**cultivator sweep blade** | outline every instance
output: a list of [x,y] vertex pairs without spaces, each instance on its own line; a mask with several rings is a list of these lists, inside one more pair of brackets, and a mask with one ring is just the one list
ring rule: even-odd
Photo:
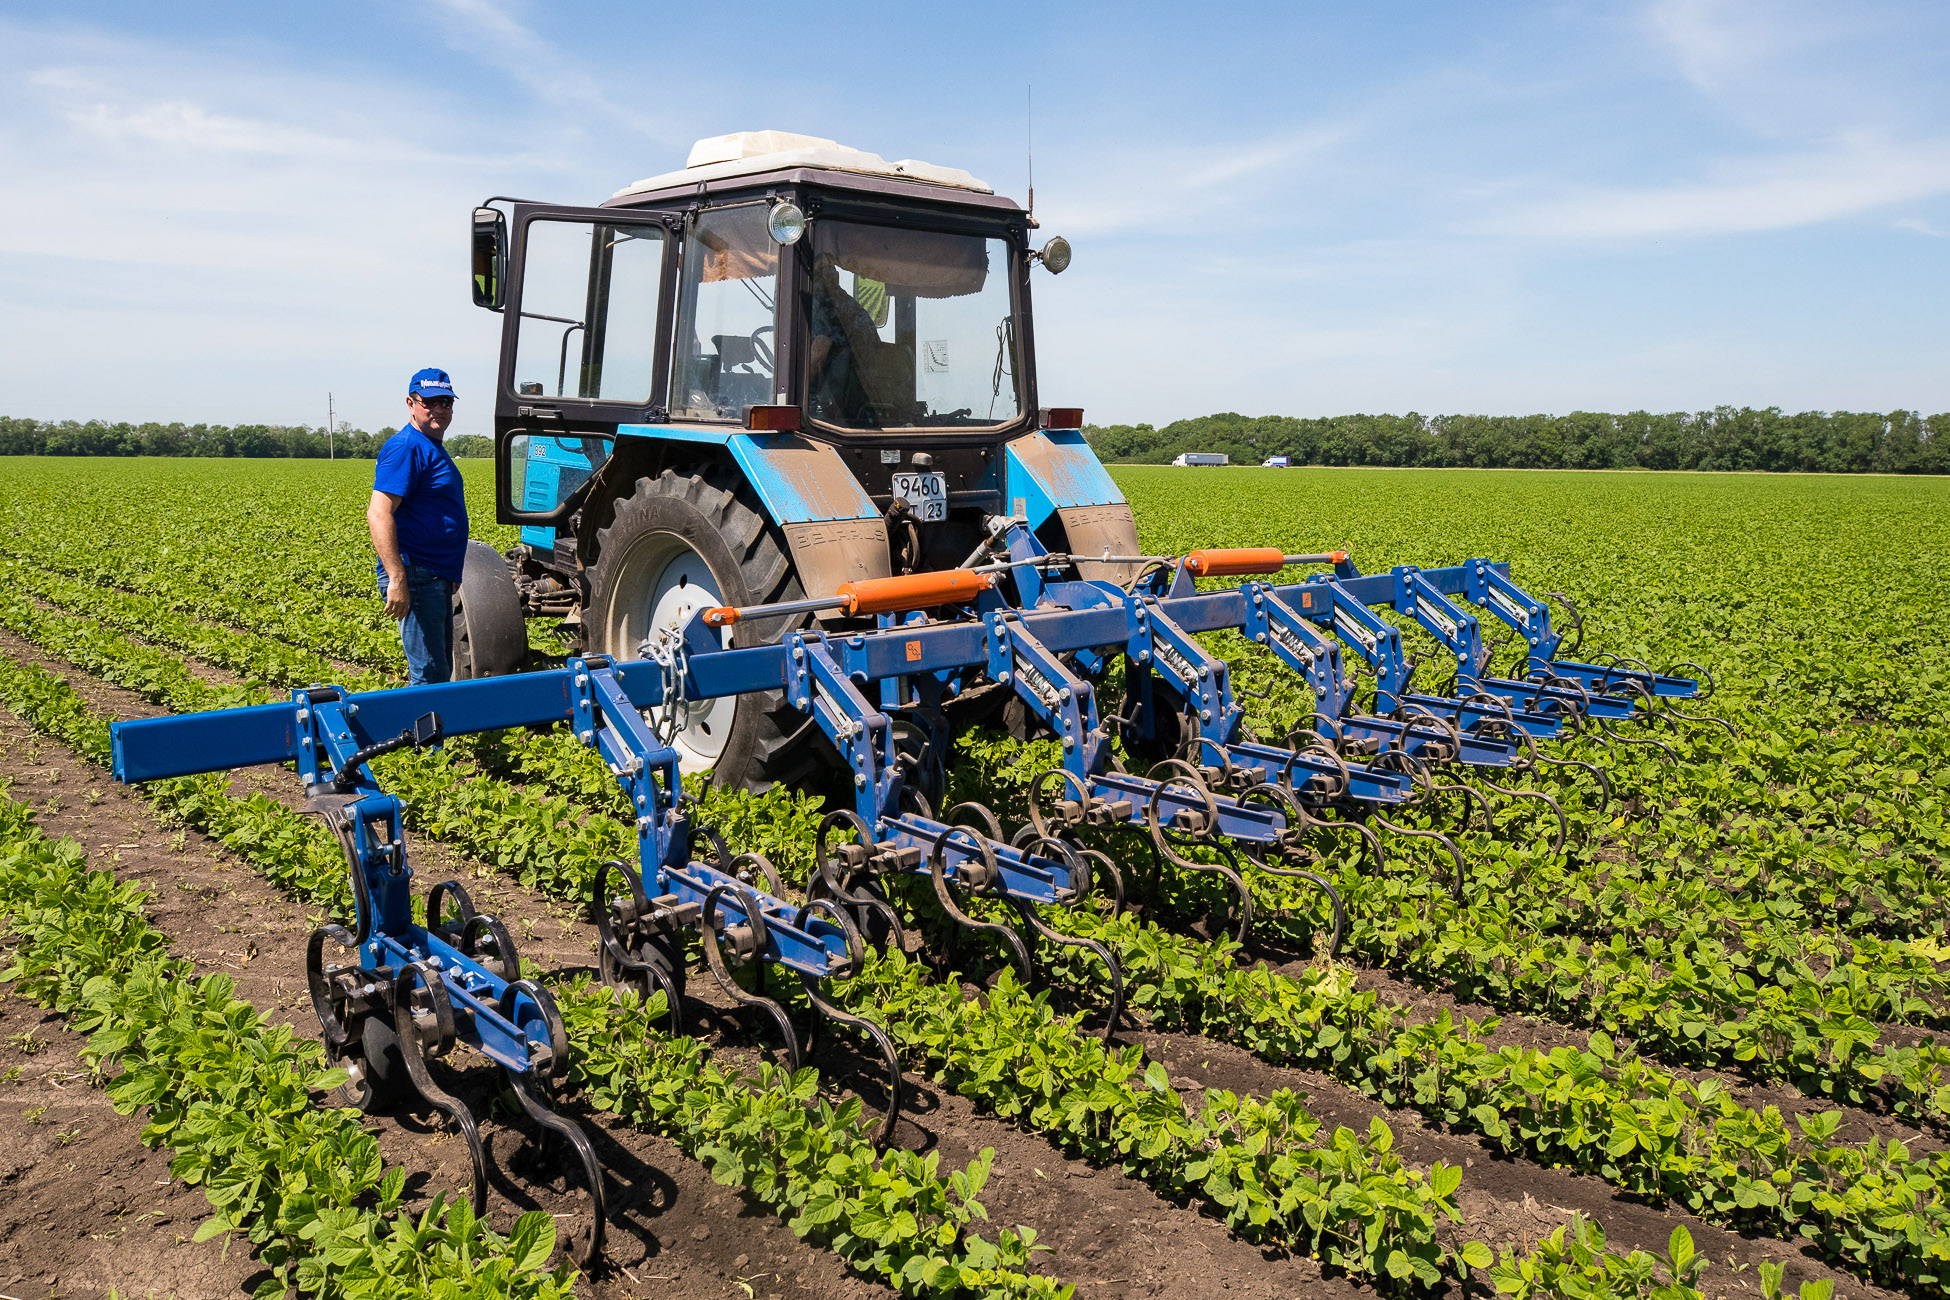
[[[878,1140],[890,1140],[904,1097],[898,1057],[886,1032],[830,992],[862,971],[867,945],[913,946],[899,881],[918,885],[935,923],[994,949],[1032,983],[1043,947],[1078,949],[1103,969],[1102,1034],[1117,1032],[1125,997],[1123,972],[1105,944],[1065,931],[1064,914],[1101,895],[1114,915],[1139,886],[1094,840],[1122,831],[1149,848],[1153,898],[1164,869],[1216,877],[1231,897],[1222,924],[1243,942],[1252,930],[1255,872],[1317,889],[1329,918],[1318,934],[1332,954],[1344,929],[1344,905],[1318,846],[1349,843],[1362,870],[1387,869],[1387,837],[1435,842],[1448,887],[1461,897],[1467,868],[1455,831],[1497,828],[1491,794],[1535,802],[1555,817],[1560,851],[1567,819],[1552,796],[1513,783],[1543,762],[1600,769],[1538,748],[1571,733],[1659,745],[1614,729],[1696,721],[1670,705],[1711,694],[1694,679],[1613,657],[1569,658],[1545,608],[1488,561],[1362,576],[1344,552],[1292,556],[1271,548],[1092,558],[1136,568],[1128,583],[1081,579],[1074,557],[1049,553],[1021,519],[1001,520],[961,569],[847,583],[834,596],[784,604],[706,608],[642,644],[639,659],[573,658],[560,670],[349,695],[331,686],[296,691],[291,703],[115,724],[115,776],[134,781],[292,761],[346,852],[355,897],[352,924],[321,927],[308,948],[308,978],[329,1051],[364,1106],[416,1095],[457,1127],[474,1163],[476,1208],[485,1204],[486,1158],[473,1114],[434,1080],[429,1064],[462,1044],[495,1062],[534,1123],[567,1139],[592,1195],[593,1222],[577,1254],[587,1264],[603,1245],[603,1174],[581,1129],[551,1108],[548,1085],[566,1072],[568,1046],[552,998],[522,971],[510,933],[451,880],[434,886],[416,925],[400,807],[372,778],[370,759],[453,734],[565,723],[606,762],[635,812],[638,862],[604,862],[589,885],[603,981],[666,1000],[672,1025],[686,1026],[690,942],[727,998],[764,1018],[795,1069],[826,1022],[863,1035],[884,1062],[890,1086]],[[738,854],[692,822],[675,751],[653,722],[677,704],[775,691],[826,735],[845,763],[854,798],[821,823],[811,879],[799,898],[762,854]],[[1027,821],[1012,832],[981,802],[935,810],[953,741],[945,704],[980,686],[1017,701],[1031,728],[1058,741],[1062,757],[1027,783]],[[1234,630],[1286,667],[1310,704],[1302,723],[1279,740],[1253,735],[1227,665],[1199,636]],[[852,630],[792,630],[776,645],[728,647],[725,626],[817,610],[838,610]],[[1455,663],[1446,691],[1415,691],[1400,629],[1383,612],[1428,630]],[[1490,609],[1524,640],[1523,676],[1496,676],[1477,619],[1459,600]],[[803,1028],[767,984],[776,971],[796,979],[811,1014]],[[1106,717],[1096,692],[1120,668],[1124,690]],[[1331,567],[1292,584],[1263,580],[1291,566]],[[1409,825],[1409,813],[1437,813],[1454,803],[1453,825]],[[1200,591],[1198,578],[1243,577],[1239,586]],[[1373,679],[1369,707],[1359,705],[1356,673]]]

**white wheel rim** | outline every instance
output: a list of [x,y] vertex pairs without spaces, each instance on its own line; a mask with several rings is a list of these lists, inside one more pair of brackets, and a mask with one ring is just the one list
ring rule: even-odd
[[[628,660],[644,657],[643,642],[680,638],[685,624],[697,610],[723,604],[719,585],[700,555],[675,534],[657,533],[638,539],[613,599],[609,641],[611,653]],[[662,735],[667,708],[675,708],[678,714],[672,744],[679,756],[680,770],[686,774],[712,769],[721,758],[735,718],[737,698],[728,696],[645,710],[645,715]],[[724,643],[730,644],[729,628],[723,631]]]

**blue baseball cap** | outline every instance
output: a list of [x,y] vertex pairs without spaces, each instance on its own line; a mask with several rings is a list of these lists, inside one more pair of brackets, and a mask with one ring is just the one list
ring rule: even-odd
[[409,382],[409,395],[445,397],[454,398],[455,394],[450,377],[446,371],[435,368],[427,368],[414,373]]

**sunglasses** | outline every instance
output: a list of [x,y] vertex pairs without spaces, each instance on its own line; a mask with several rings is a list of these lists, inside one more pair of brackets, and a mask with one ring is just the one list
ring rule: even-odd
[[440,409],[451,408],[454,404],[454,397],[438,397],[428,398],[417,394],[412,396],[412,400],[421,405],[430,409]]

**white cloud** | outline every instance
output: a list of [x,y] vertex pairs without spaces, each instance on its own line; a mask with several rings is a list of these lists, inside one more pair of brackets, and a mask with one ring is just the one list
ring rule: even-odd
[[1180,227],[1188,211],[1197,211],[1201,224],[1257,203],[1264,204],[1268,220],[1275,220],[1267,197],[1289,191],[1325,158],[1357,135],[1352,123],[1303,124],[1285,132],[1224,142],[1153,141],[1140,148],[1123,147],[1092,152],[1074,148],[1057,184],[1046,184],[1040,215],[1052,229],[1059,226],[1070,235],[1100,236]]
[[1856,136],[1817,151],[1720,164],[1715,179],[1652,187],[1587,189],[1511,208],[1484,221],[1481,229],[1494,234],[1574,240],[1695,237],[1787,229],[1856,216],[1886,205],[1950,193],[1950,143],[1935,141],[1909,143]]
[[[566,52],[521,22],[494,0],[431,0],[436,8],[446,12],[449,43],[516,79],[539,100],[577,110],[592,110],[629,129],[673,145],[678,142],[668,121],[617,102],[599,88],[597,65],[592,64],[586,51],[580,54]],[[582,37],[599,34],[585,30]]]
[[1756,72],[1810,43],[1815,35],[1807,25],[1810,16],[1796,13],[1784,2],[1758,7],[1740,0],[1659,0],[1646,10],[1647,25],[1673,56],[1682,75],[1700,89],[1716,94],[1751,79]]

